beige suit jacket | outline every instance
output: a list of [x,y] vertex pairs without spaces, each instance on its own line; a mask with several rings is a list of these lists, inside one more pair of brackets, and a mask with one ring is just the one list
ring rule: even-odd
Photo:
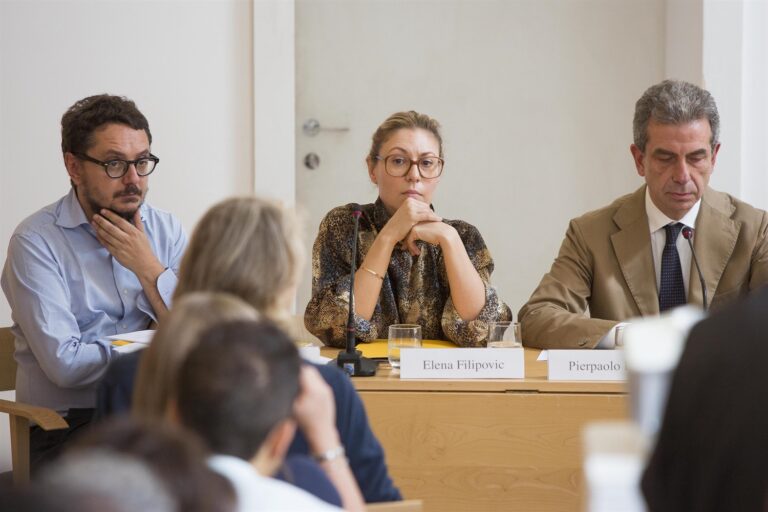
[[[571,221],[557,258],[519,314],[524,345],[541,348],[594,348],[605,334],[619,321],[659,314],[658,295],[647,215],[645,209],[645,185],[633,193],[619,198],[607,207],[588,213]],[[757,209],[724,193],[707,188],[703,196],[695,227],[694,246],[704,278],[711,307],[716,308],[768,282],[768,217],[765,211]],[[692,261],[689,285],[688,303],[702,305],[702,292],[697,273]]]

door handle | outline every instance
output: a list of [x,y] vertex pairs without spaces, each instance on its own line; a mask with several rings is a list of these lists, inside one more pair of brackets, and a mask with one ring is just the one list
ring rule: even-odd
[[302,128],[303,133],[307,136],[313,137],[317,135],[320,131],[333,132],[344,132],[349,131],[349,127],[323,127],[317,119],[310,118],[303,123]]

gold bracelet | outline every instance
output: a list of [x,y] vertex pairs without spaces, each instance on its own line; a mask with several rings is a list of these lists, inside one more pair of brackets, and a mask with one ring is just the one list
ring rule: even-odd
[[364,266],[361,266],[360,268],[365,271],[377,278],[383,281],[384,279],[385,278],[376,272]]

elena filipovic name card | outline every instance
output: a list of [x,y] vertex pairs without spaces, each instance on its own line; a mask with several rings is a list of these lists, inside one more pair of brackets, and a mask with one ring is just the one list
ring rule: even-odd
[[623,350],[548,350],[548,376],[549,380],[561,381],[565,380],[586,381],[626,381],[626,371]]
[[522,348],[470,348],[448,349],[402,348],[400,354],[400,379],[524,379],[524,357]]

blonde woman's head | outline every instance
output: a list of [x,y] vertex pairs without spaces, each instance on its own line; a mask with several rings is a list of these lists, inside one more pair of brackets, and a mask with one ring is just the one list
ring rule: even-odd
[[164,318],[153,338],[152,342],[143,355],[139,366],[133,399],[133,411],[137,416],[148,419],[160,419],[164,417],[170,399],[175,396],[175,387],[179,368],[189,352],[195,345],[200,334],[212,326],[223,322],[241,320],[257,320],[259,315],[252,307],[233,295],[222,293],[211,293],[200,292],[188,294],[175,300],[172,309]]
[[276,202],[256,197],[241,197],[226,200],[215,205],[201,219],[194,232],[181,265],[175,296],[180,297],[193,291],[218,291],[230,293],[240,298],[268,317],[280,321],[286,316],[297,285],[304,260],[304,254],[298,221],[293,211],[282,206]]

